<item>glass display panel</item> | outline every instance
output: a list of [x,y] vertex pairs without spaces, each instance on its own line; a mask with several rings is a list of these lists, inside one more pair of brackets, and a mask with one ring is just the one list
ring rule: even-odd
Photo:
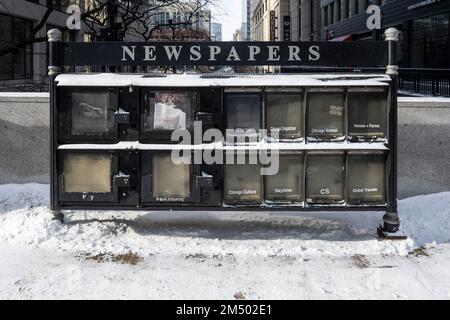
[[225,179],[224,198],[226,203],[261,203],[261,178],[259,165],[251,164],[231,164],[225,166]]
[[152,186],[153,196],[159,201],[182,201],[190,196],[190,164],[174,164],[170,154],[165,155],[154,155],[152,163]]
[[114,123],[113,118],[113,114],[116,110],[117,106],[111,106],[110,95],[109,91],[100,91],[84,90],[76,89],[71,94],[71,133],[75,135],[92,134],[105,134],[113,130]]
[[187,91],[161,91],[157,92],[152,92],[145,95],[145,104],[146,106],[144,118],[144,131],[169,131],[190,129],[192,126],[192,109],[194,105],[194,93]]
[[360,137],[364,140],[368,140],[380,138],[382,139],[386,137],[387,117],[387,101],[385,92],[349,92],[348,97],[348,124],[349,136],[355,136]]
[[307,130],[308,140],[314,141],[315,140],[340,140],[344,139],[344,94],[341,92],[308,92],[307,121],[308,126]]
[[261,100],[259,94],[227,94],[226,99],[226,104],[227,108],[226,112],[227,126],[228,129],[253,129],[257,131],[260,129],[260,120]]
[[348,202],[352,204],[383,204],[387,201],[385,199],[386,189],[386,180],[385,157],[383,154],[348,154]]
[[108,193],[112,191],[111,181],[112,171],[111,173],[112,161],[112,155],[82,154],[67,154],[64,159],[64,192],[69,193],[82,193],[86,192],[93,193]]
[[297,155],[280,155],[279,162],[279,170],[277,174],[265,176],[265,201],[284,202],[303,202],[303,161],[304,157],[301,153]]
[[308,203],[317,203],[336,204],[344,201],[344,154],[311,154],[307,156],[306,197]]
[[278,138],[282,140],[285,139],[298,139],[302,137],[302,109],[301,94],[281,93],[268,93],[266,97],[266,118],[268,135],[272,137],[272,131],[278,131]]

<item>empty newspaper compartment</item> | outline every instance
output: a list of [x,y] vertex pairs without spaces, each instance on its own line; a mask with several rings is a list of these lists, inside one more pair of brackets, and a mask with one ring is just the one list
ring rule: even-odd
[[347,160],[347,177],[348,203],[352,205],[386,205],[386,154],[381,151],[352,151],[348,153]]
[[344,191],[344,184],[345,178],[344,174],[345,158],[344,152],[325,152],[307,152],[306,187],[306,202],[311,205],[318,204],[343,204],[345,200]]
[[345,139],[345,107],[344,90],[340,88],[312,88],[307,91],[306,121],[307,125],[307,140],[312,142],[321,141],[341,141]]

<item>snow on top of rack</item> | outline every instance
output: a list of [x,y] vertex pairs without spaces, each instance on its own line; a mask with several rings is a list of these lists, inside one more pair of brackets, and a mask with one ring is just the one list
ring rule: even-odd
[[203,77],[199,74],[168,74],[164,76],[147,76],[144,74],[127,74],[101,73],[99,74],[62,74],[57,76],[56,80],[59,86],[138,86],[161,87],[212,87],[217,86],[226,87],[277,86],[287,86],[291,87],[306,86],[388,86],[387,81],[390,80],[389,76],[381,74],[271,74],[232,74],[228,77],[220,77],[216,78],[208,74],[208,77]]
[[331,151],[346,150],[388,150],[387,146],[381,142],[369,142],[353,143],[345,141],[343,142],[325,142],[309,143],[301,142],[291,143],[287,142],[271,143],[261,142],[249,145],[223,145],[222,142],[199,144],[195,145],[185,144],[144,144],[134,140],[129,142],[120,142],[113,144],[68,144],[60,145],[57,149],[66,150],[89,150],[93,149],[100,150],[209,150],[213,149],[224,150],[280,150],[292,150],[290,151],[301,150],[311,151],[318,150]]

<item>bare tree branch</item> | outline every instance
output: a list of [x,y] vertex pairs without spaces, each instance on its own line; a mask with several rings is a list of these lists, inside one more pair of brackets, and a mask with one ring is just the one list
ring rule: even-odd
[[[194,37],[206,39],[209,34],[207,30],[203,31],[194,29],[193,26],[196,22],[200,24],[211,17],[201,17],[202,13],[214,0],[147,0],[121,1],[113,0],[116,6],[119,14],[122,18],[122,26],[121,33],[132,34],[147,41],[156,37],[161,40],[174,40],[185,37]],[[95,0],[90,8],[81,14],[81,20],[84,26],[90,30],[90,34],[96,35],[100,28],[110,25],[114,25],[115,22],[108,23],[110,18],[105,13],[106,4],[107,0]],[[40,20],[32,30],[29,37],[22,42],[11,44],[0,49],[0,57],[17,50],[24,49],[31,44],[47,41],[46,37],[37,36],[43,27],[45,27],[49,18],[54,10],[52,1],[49,1],[47,10]],[[176,15],[176,20],[173,16],[170,22],[166,21],[161,23],[157,18],[161,13],[165,14],[170,11],[172,15]],[[61,31],[68,31],[69,27],[65,26],[60,28]]]

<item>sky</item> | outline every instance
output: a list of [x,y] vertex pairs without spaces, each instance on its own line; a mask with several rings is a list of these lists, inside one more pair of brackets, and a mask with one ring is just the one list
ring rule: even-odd
[[222,41],[231,41],[233,38],[233,34],[236,30],[236,29],[240,28],[242,19],[241,14],[241,0],[215,0],[218,4],[214,4],[211,8],[213,16],[213,22],[218,22],[222,24]]

